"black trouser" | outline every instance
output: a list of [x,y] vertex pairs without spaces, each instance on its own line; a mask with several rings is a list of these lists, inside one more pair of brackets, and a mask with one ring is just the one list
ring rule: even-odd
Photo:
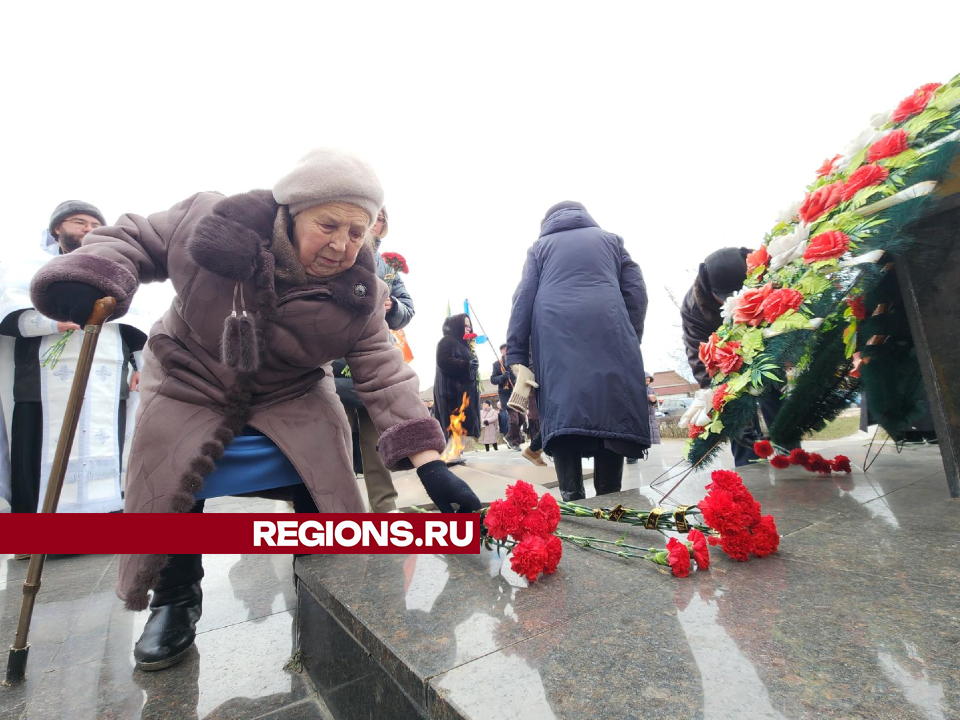
[[[585,498],[582,469],[582,451],[578,448],[566,448],[558,447],[552,452],[563,500],[570,502]],[[598,441],[597,448],[594,453],[594,484],[597,496],[621,491],[621,487],[624,457],[609,450],[603,445],[602,441]]]
[[[497,443],[492,443],[492,446],[495,451],[499,449]],[[489,452],[490,448],[491,448],[491,444],[485,444],[486,451]]]
[[[759,405],[765,422],[768,428],[772,427],[782,405],[782,400],[776,395],[767,395],[760,398]],[[731,441],[731,450],[737,467],[748,465],[753,461],[760,459],[754,451],[752,446],[747,447],[735,441]],[[762,433],[758,417],[755,413],[753,420],[753,426],[758,436]]]
[[539,429],[532,439],[529,448],[532,452],[540,452],[543,448],[541,435]]
[[15,402],[11,426],[11,488],[12,494],[11,511],[15,513],[36,513],[39,505],[40,473],[42,453],[43,412],[41,402]]
[[[201,554],[182,554],[180,555],[170,555],[168,562],[161,572],[159,581],[154,591],[163,590],[190,585],[199,582],[204,576]],[[290,496],[296,513],[315,513],[320,512],[304,484],[290,486]],[[205,505],[205,500],[197,500],[190,513],[202,513]]]

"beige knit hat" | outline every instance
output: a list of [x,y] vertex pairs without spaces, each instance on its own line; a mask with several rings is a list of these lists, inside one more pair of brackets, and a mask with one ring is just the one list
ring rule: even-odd
[[375,222],[378,213],[383,203],[383,190],[373,169],[368,163],[353,155],[333,148],[316,148],[302,157],[295,168],[277,182],[273,188],[274,199],[281,205],[287,205],[292,216],[314,206],[334,202],[342,202],[356,205],[368,213],[371,223]]

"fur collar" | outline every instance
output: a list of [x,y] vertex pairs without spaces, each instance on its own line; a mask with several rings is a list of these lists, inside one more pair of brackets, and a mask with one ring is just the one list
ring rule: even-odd
[[[264,262],[263,254],[274,255],[274,228],[279,216],[286,217],[286,208],[279,205],[270,190],[255,190],[225,198],[215,205],[211,213],[200,220],[186,242],[187,252],[196,263],[210,272],[235,281],[244,282],[253,277],[256,272],[275,266],[274,262]],[[376,265],[372,250],[365,244],[353,267],[337,276],[323,280],[310,279],[310,285],[326,286],[334,303],[358,315],[369,316],[376,310],[377,288]],[[274,282],[273,276],[257,280]]]

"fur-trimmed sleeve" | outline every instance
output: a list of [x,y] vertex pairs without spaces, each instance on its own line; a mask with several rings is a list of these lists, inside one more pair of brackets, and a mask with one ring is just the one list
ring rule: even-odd
[[211,193],[197,193],[166,211],[154,214],[146,218],[130,214],[121,216],[114,225],[96,228],[86,236],[81,247],[73,252],[53,259],[38,272],[31,284],[31,296],[35,307],[43,314],[58,320],[69,320],[57,315],[55,298],[51,296],[51,286],[62,281],[80,282],[94,287],[117,300],[117,309],[113,316],[114,320],[126,313],[139,284],[166,280],[168,276],[167,265],[171,242],[185,218],[201,197],[211,197]]

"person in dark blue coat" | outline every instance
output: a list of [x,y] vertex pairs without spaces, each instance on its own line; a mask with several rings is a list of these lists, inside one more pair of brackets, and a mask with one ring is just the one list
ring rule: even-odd
[[570,501],[584,498],[581,458],[595,457],[595,484],[597,495],[620,491],[624,457],[644,457],[651,444],[645,374],[640,346],[647,305],[646,287],[639,266],[632,260],[621,237],[600,228],[580,202],[562,202],[550,208],[542,221],[540,237],[530,249],[514,298],[507,339],[508,363],[522,385],[531,351],[535,364],[533,370],[539,389],[537,397],[543,446],[553,456],[563,499]]

